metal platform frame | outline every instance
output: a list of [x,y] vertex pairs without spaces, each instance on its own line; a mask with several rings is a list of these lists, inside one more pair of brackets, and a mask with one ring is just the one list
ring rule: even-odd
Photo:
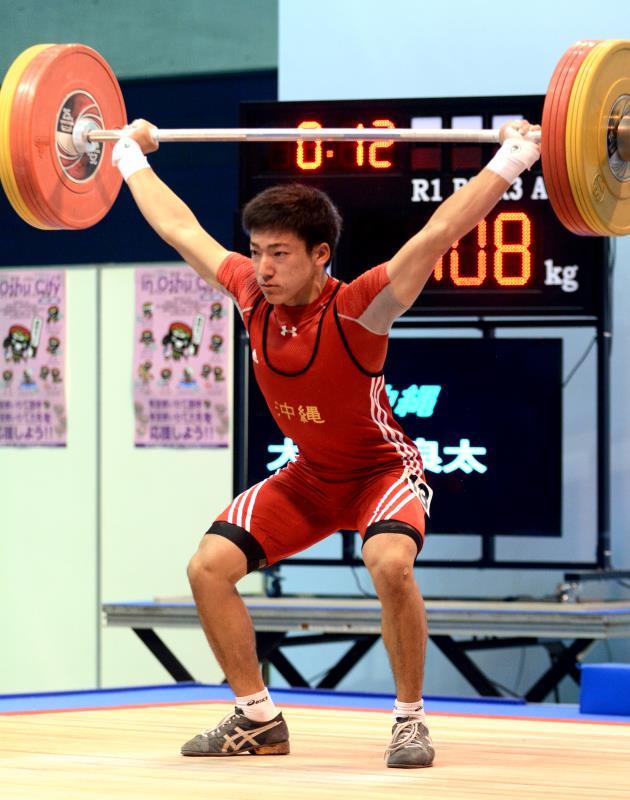
[[[520,647],[543,646],[549,654],[550,666],[523,695],[526,701],[541,702],[568,675],[579,684],[579,662],[598,640],[630,637],[630,605],[624,602],[570,603],[427,600],[426,604],[430,639],[481,696],[504,697],[501,690],[469,656],[469,652]],[[292,687],[334,689],[380,638],[380,606],[378,601],[365,599],[244,597],[255,628],[258,654],[265,671],[272,665]],[[103,610],[107,626],[130,627],[177,683],[195,679],[155,631],[159,627],[199,627],[197,612],[191,598],[148,602],[105,604]],[[286,648],[322,644],[329,642],[352,642],[351,646],[326,672],[317,683],[311,684],[283,652]]]

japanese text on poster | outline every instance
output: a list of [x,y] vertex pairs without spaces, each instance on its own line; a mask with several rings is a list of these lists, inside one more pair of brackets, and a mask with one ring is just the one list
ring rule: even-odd
[[153,267],[136,269],[136,311],[134,363],[135,444],[144,447],[177,447],[198,448],[227,446],[229,422],[227,399],[228,346],[231,327],[230,301],[225,295],[210,286],[187,267]]
[[65,274],[63,270],[0,271],[0,334],[2,342],[2,367],[0,377],[0,446],[43,447],[65,446],[67,429],[65,390]]

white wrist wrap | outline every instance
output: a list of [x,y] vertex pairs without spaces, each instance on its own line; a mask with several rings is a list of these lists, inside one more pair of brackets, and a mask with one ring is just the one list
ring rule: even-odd
[[127,137],[123,137],[117,141],[113,149],[112,156],[112,164],[119,169],[125,181],[136,172],[145,168],[150,168],[149,162],[143,153],[138,143],[133,139]]
[[540,148],[536,143],[528,139],[519,137],[505,139],[501,147],[488,164],[486,168],[501,176],[510,184],[526,169],[530,169],[540,156]]

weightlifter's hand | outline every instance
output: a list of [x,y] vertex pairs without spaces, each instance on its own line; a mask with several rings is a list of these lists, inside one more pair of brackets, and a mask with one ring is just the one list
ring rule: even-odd
[[125,182],[138,171],[151,168],[145,154],[157,151],[159,144],[154,133],[155,127],[145,120],[135,120],[123,129],[123,135],[116,143],[112,151],[112,165],[120,170]]
[[156,127],[149,122],[143,119],[137,119],[132,122],[124,129],[127,136],[137,141],[145,155],[158,150],[159,146],[156,133]]
[[540,125],[531,125],[526,119],[510,121],[501,126],[499,133],[500,147],[486,167],[500,176],[510,184],[525,170],[529,170],[540,157],[540,147],[539,142],[532,139],[529,134],[540,131]]
[[524,119],[510,121],[501,126],[499,133],[499,140],[502,145],[507,138],[532,138],[528,135],[535,132],[539,133],[541,129],[539,125],[533,125]]

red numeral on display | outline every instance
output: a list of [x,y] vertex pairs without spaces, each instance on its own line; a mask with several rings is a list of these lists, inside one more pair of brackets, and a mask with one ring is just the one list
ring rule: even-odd
[[[366,156],[366,141],[360,140],[356,142],[355,157],[356,166],[361,167],[368,165],[372,168],[378,170],[390,169],[393,165],[392,161],[383,157],[382,151],[388,150],[394,146],[395,141],[372,141],[367,148],[367,160]],[[316,170],[322,167],[324,153],[321,139],[313,141],[297,140],[296,163],[299,169],[306,171]],[[372,121],[371,127],[380,128],[396,128],[395,124],[390,119],[377,119]],[[315,129],[322,128],[322,124],[315,120],[306,120],[299,123],[298,128],[303,129]],[[334,152],[334,145],[326,154],[331,157]],[[365,127],[362,122],[355,126],[359,130]]]
[[[394,141],[375,141],[370,144],[368,152],[368,159],[370,166],[376,169],[389,169],[392,165],[392,161],[378,157],[378,151],[390,148],[394,145]],[[391,120],[385,119],[377,119],[372,122],[372,126],[378,128],[395,128],[394,124]]]
[[[392,161],[378,157],[377,150],[388,149],[394,145],[394,141],[374,141],[369,145],[368,152],[368,164],[375,169],[389,169],[392,165]],[[365,165],[365,141],[360,140],[356,142],[356,165],[360,167]],[[394,124],[391,120],[383,119],[377,119],[372,122],[372,127],[391,128],[395,128]],[[365,127],[362,123],[358,123],[357,129],[362,129]]]
[[[523,212],[503,212],[498,214],[494,221],[493,228],[494,243],[493,278],[499,286],[524,286],[531,280],[531,223],[528,216]],[[477,240],[476,274],[462,275],[460,271],[460,260],[459,241],[454,242],[449,252],[449,276],[454,286],[481,286],[487,279],[488,258],[486,250],[487,242],[487,222],[483,219],[476,228]],[[520,256],[520,268],[515,275],[505,275],[505,257],[508,253]],[[521,232],[520,241],[505,243],[505,226],[510,223],[519,223]],[[444,257],[441,257],[435,265],[433,276],[437,282],[444,280]],[[514,260],[510,259],[511,266]]]
[[[298,167],[303,170],[314,170],[321,167],[323,159],[323,155],[322,140],[308,141],[298,140],[297,145],[297,154],[296,158]],[[315,129],[323,127],[319,122],[312,120],[308,120],[300,123],[298,128],[305,129]],[[311,158],[307,157],[305,151],[307,146],[315,148],[311,153]]]
[[[494,260],[494,269],[495,277],[499,285],[506,286],[523,286],[529,282],[531,275],[531,253],[529,249],[531,242],[531,222],[524,212],[502,212],[496,217],[494,225],[494,237],[496,249]],[[509,253],[519,253],[521,260],[521,270],[519,276],[504,276],[504,255]],[[516,243],[503,244],[504,226],[506,222],[518,222],[521,226],[521,241]]]

